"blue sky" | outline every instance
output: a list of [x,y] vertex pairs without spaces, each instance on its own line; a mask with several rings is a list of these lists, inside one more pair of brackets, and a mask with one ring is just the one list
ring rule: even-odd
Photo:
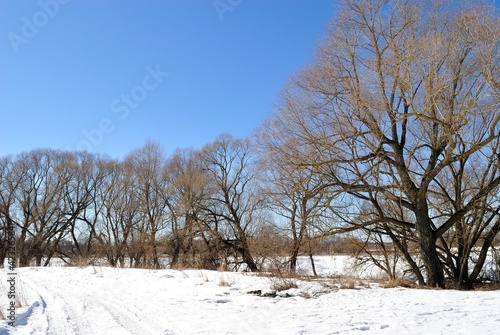
[[159,141],[169,153],[179,147],[200,147],[213,140],[220,132],[229,132],[238,137],[248,136],[272,110],[278,94],[289,76],[311,61],[315,46],[323,35],[334,10],[334,2],[330,0],[129,0],[40,0],[36,1],[0,0],[0,155],[13,154],[40,147],[75,150],[84,149],[120,158],[149,139]]

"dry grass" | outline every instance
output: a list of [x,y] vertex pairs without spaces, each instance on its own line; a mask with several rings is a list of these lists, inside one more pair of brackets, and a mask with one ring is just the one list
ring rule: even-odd
[[394,288],[398,287],[409,288],[414,288],[418,287],[412,282],[401,278],[397,278],[395,279],[391,279],[381,285],[382,288]]
[[234,280],[228,280],[222,276],[219,281],[218,284],[218,286],[223,287],[230,287],[234,285]]
[[254,273],[256,274],[255,275],[259,277],[276,278],[280,278],[293,279],[297,281],[306,281],[310,282],[315,281],[321,281],[323,277],[319,276],[317,277],[311,276],[313,275],[308,275],[286,271],[274,270],[270,270],[272,271]]
[[340,289],[354,289],[356,288],[356,284],[355,279],[351,277],[348,277],[340,283]]
[[86,268],[88,265],[88,259],[85,257],[79,256],[75,261],[74,266],[78,267],[79,268]]
[[[73,258],[70,257],[66,259],[62,257],[53,257],[52,259],[57,261],[60,260],[67,266],[74,267],[82,268],[86,268],[90,265],[94,266],[98,265],[102,265],[100,264],[95,264],[98,262],[95,260],[90,260],[86,257],[80,255]],[[103,265],[107,267],[109,263],[105,260]]]
[[362,279],[354,276],[346,275],[337,275],[329,278],[330,280],[331,281],[324,286],[329,287],[333,287],[343,289],[356,289],[361,287],[366,288],[371,288],[370,283],[365,281]]
[[500,283],[490,282],[492,283],[477,283],[473,285],[473,289],[479,291],[487,291],[500,290]]

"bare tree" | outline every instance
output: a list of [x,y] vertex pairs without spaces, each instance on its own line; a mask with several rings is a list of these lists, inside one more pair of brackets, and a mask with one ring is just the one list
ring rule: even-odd
[[14,205],[12,209],[11,217],[19,229],[18,250],[21,266],[27,266],[34,258],[39,267],[44,256],[48,257],[44,264],[47,265],[59,243],[67,234],[70,221],[64,208],[64,189],[71,179],[71,174],[68,169],[68,162],[71,158],[71,154],[50,150],[34,150],[17,156],[12,167],[11,183],[17,185],[14,191]]
[[[315,63],[294,78],[284,95],[280,112],[286,114],[288,131],[296,134],[297,150],[291,151],[297,166],[312,166],[323,169],[333,187],[353,204],[368,203],[374,216],[364,222],[357,222],[361,226],[383,224],[415,230],[422,260],[425,266],[426,284],[432,286],[444,286],[444,268],[437,242],[500,185],[500,175],[494,175],[487,184],[474,189],[458,208],[439,214],[431,196],[437,187],[437,179],[451,166],[466,159],[466,164],[497,158],[497,152],[491,145],[499,136],[499,58],[500,24],[492,10],[475,2],[457,4],[438,1],[363,0],[359,1],[344,1],[339,14],[334,17],[327,38],[318,51]],[[393,203],[411,212],[408,222],[395,217],[385,208],[384,203]],[[356,207],[350,206],[349,222],[355,224]],[[314,154],[302,155],[305,150]]]
[[[298,143],[293,138],[294,134],[283,131],[280,120],[269,120],[259,130],[256,135],[256,143],[259,150],[259,178],[261,182],[261,193],[265,197],[268,208],[278,216],[277,223],[285,219],[286,224],[279,224],[280,228],[285,230],[291,238],[291,243],[288,262],[290,271],[295,272],[299,253],[304,251],[311,243],[312,236],[321,234],[322,228],[319,224],[328,217],[330,201],[330,195],[328,190],[329,184],[324,182],[322,174],[313,166],[297,166],[295,159],[290,160],[289,152],[301,150],[295,147]],[[312,254],[310,252],[310,258],[314,269]],[[307,155],[306,151],[301,154]]]
[[[445,270],[449,277],[453,278],[458,287],[465,288],[471,288],[474,281],[476,281],[482,270],[489,250],[495,237],[500,230],[500,205],[497,188],[492,192],[477,200],[469,211],[444,234],[439,238],[438,245],[444,260]],[[436,204],[436,212],[445,217],[451,212],[458,211],[465,206],[470,198],[477,192],[491,184],[499,176],[497,155],[492,155],[483,159],[470,162],[468,157],[449,165],[437,179],[431,195],[432,202]],[[499,141],[497,140],[491,143],[490,150],[497,153]]]
[[158,237],[166,227],[167,223],[166,214],[167,205],[165,193],[167,189],[167,184],[163,172],[165,164],[165,157],[161,146],[156,142],[148,141],[144,146],[133,151],[126,159],[126,163],[130,165],[134,173],[138,187],[135,194],[140,211],[142,215],[142,225],[139,234],[139,239],[146,238],[147,258],[148,264],[155,268],[160,268],[159,255]]
[[248,240],[251,234],[254,214],[259,205],[258,199],[252,194],[251,185],[254,175],[250,153],[249,141],[235,139],[230,135],[225,133],[218,136],[214,142],[207,145],[202,149],[201,156],[202,165],[207,174],[211,189],[203,208],[206,226],[212,234],[212,238],[219,243],[223,249],[232,249],[236,251],[250,271],[257,271],[258,269],[249,246]]
[[[14,198],[14,191],[17,186],[13,182],[11,177],[12,171],[12,160],[9,156],[0,158],[0,240],[5,241],[7,240],[9,231],[14,225],[11,217]],[[7,255],[7,243],[2,243],[0,246],[0,265],[3,266],[5,258]]]
[[200,254],[202,251],[198,250],[196,241],[201,238],[205,242],[205,246],[209,248],[210,244],[203,232],[203,226],[200,221],[200,208],[202,201],[206,198],[207,184],[206,174],[203,170],[200,158],[199,153],[192,149],[177,149],[169,159],[165,168],[165,177],[168,181],[168,198],[165,199],[169,210],[171,226],[171,236],[169,240],[172,260],[171,267],[181,267],[188,266],[209,268],[213,268],[215,264],[211,266],[203,260]]
[[100,250],[107,259],[110,265],[124,267],[126,257],[130,256],[130,266],[140,266],[143,254],[140,247],[138,250],[131,250],[131,241],[134,230],[138,227],[141,220],[138,202],[135,195],[138,187],[133,177],[132,169],[127,167],[124,163],[110,162],[109,167],[110,172],[106,177],[97,194],[97,201],[102,203],[102,208],[99,213],[98,237],[100,244]]
[[57,251],[61,258],[65,261],[69,260],[72,264],[87,264],[94,261],[91,259],[102,256],[98,254],[99,244],[99,238],[98,233],[101,213],[104,203],[103,199],[99,195],[106,186],[105,181],[112,172],[113,163],[110,159],[85,152],[74,152],[68,168],[71,176],[70,182],[66,184],[63,190],[64,202],[64,207],[67,217],[70,222],[69,232],[64,245],[60,245]]

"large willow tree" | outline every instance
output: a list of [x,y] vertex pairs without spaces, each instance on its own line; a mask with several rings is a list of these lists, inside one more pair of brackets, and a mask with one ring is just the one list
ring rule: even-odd
[[[410,232],[420,251],[419,259],[424,265],[425,285],[443,286],[445,278],[444,266],[447,256],[443,248],[444,236],[465,225],[479,224],[466,218],[480,210],[484,215],[473,244],[487,243],[485,235],[498,232],[496,193],[500,184],[500,174],[496,168],[499,158],[500,79],[499,62],[500,23],[494,9],[477,2],[431,1],[363,0],[343,2],[333,19],[327,36],[319,48],[314,63],[294,77],[285,91],[277,112],[263,127],[262,133],[282,133],[282,140],[271,143],[275,150],[281,146],[289,160],[300,166],[323,170],[325,183],[329,183],[333,192],[349,199],[352,225],[374,225],[391,234],[403,249],[407,242],[398,239],[404,231]],[[449,178],[458,174],[460,178]]]

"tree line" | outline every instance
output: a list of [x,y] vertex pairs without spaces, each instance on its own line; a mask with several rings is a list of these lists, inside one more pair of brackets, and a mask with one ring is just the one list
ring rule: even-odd
[[259,270],[268,255],[285,254],[289,270],[296,271],[298,255],[315,253],[319,244],[342,233],[357,234],[356,242],[365,257],[391,276],[395,276],[395,261],[403,261],[418,284],[443,287],[449,277],[460,287],[469,287],[479,279],[500,230],[499,172],[500,110],[500,21],[494,9],[478,1],[457,4],[451,1],[362,0],[341,2],[311,64],[291,78],[280,95],[275,112],[247,139],[236,139],[225,133],[199,150],[180,149],[167,157],[159,144],[150,141],[120,161],[84,152],[64,152],[40,149],[0,159],[0,225],[14,223],[17,228],[19,261],[21,265],[48,263],[53,256],[87,260],[96,254],[106,258],[110,265],[160,267],[162,256],[168,255],[170,266]]

